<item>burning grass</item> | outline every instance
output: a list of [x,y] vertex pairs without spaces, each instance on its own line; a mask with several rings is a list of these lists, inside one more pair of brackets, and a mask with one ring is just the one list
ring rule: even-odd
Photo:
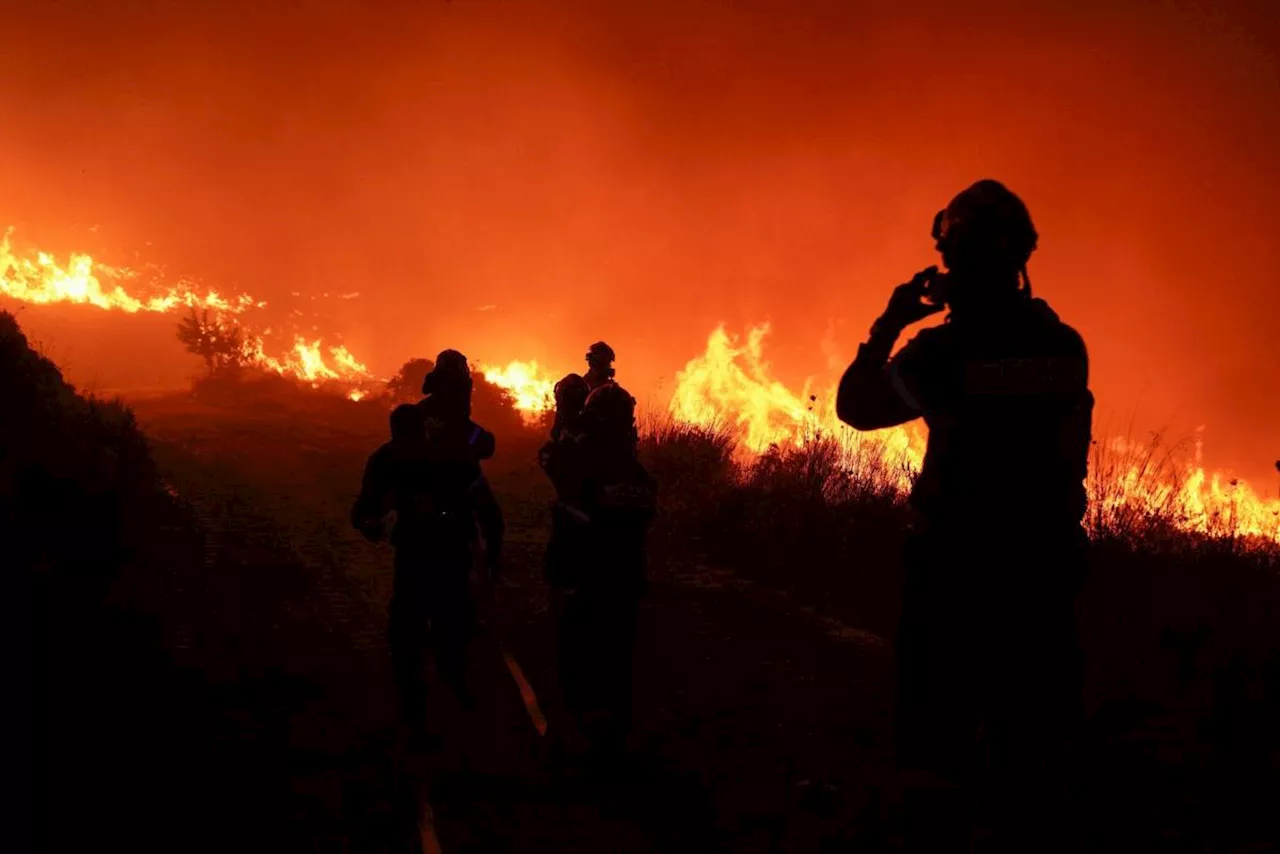
[[[761,454],[777,467],[779,454],[791,455],[783,466],[790,472],[810,480],[820,471],[832,473],[823,483],[834,493],[908,492],[923,461],[926,436],[919,422],[869,433],[856,432],[840,422],[834,410],[835,388],[821,397],[810,393],[811,381],[797,395],[775,379],[763,351],[768,325],[750,329],[743,343],[719,327],[710,335],[704,353],[689,361],[677,377],[677,386],[667,410],[673,419],[733,436],[737,456],[749,470]],[[1089,484],[1093,507],[1089,522],[1094,535],[1181,547],[1190,541],[1177,533],[1186,531],[1219,545],[1226,540],[1250,549],[1258,539],[1280,547],[1280,499],[1264,496],[1243,482],[1204,470],[1199,439],[1168,448],[1157,435],[1146,443],[1123,437],[1106,439],[1095,445]],[[799,463],[790,452],[799,450],[807,462]]]
[[[743,468],[756,480],[795,478],[837,505],[873,494],[889,500],[909,489],[922,462],[925,437],[917,424],[864,434],[846,428],[834,414],[834,383],[827,383],[819,396],[811,380],[797,393],[779,381],[765,357],[764,344],[770,330],[767,324],[749,328],[742,341],[720,325],[710,333],[705,348],[680,370],[666,411],[675,422],[723,435]],[[297,335],[254,330],[253,317],[266,303],[244,295],[230,300],[187,283],[146,282],[136,271],[105,266],[80,253],[61,264],[44,252],[16,253],[7,233],[0,245],[0,295],[31,304],[72,303],[125,314],[142,312],[185,313],[178,335],[189,351],[203,358],[210,378],[197,389],[209,399],[258,398],[265,407],[298,395],[281,383],[262,380],[268,374],[370,406],[417,393],[421,383],[405,369],[429,365],[429,359],[414,359],[391,380],[376,374],[343,346]],[[1095,448],[1090,487],[1094,505],[1088,522],[1095,535],[1173,548],[1185,546],[1184,530],[1210,542],[1250,548],[1256,538],[1280,544],[1280,500],[1203,467],[1197,441],[1192,460],[1184,447],[1107,438]],[[520,429],[509,422],[514,414],[526,429],[545,430],[552,406],[553,377],[535,362],[512,360],[503,365],[483,364],[477,369],[477,419],[497,432]],[[653,424],[659,435],[674,436],[674,432]]]
[[[642,455],[665,488],[667,499],[677,507],[716,507],[748,495],[768,505],[798,505],[815,514],[868,512],[873,509],[904,513],[905,496],[917,473],[911,459],[894,453],[896,437],[871,434],[814,432],[798,442],[776,442],[759,452],[742,446],[739,433],[727,424],[694,425],[658,414],[642,420]],[[1193,443],[1166,444],[1161,435],[1153,434],[1146,443],[1122,442],[1095,443],[1087,482],[1091,503],[1085,523],[1093,539],[1135,550],[1183,553],[1203,549],[1265,555],[1280,555],[1280,509],[1268,511],[1270,518],[1244,515],[1241,502],[1232,500],[1233,482],[1215,490],[1220,499],[1209,507],[1195,498],[1200,492],[1202,471],[1187,457]]]
[[[1225,515],[1211,531],[1186,530],[1188,507],[1167,489],[1173,474],[1188,471],[1177,450],[1152,437],[1146,445],[1097,446],[1089,484],[1094,501],[1088,521],[1092,542],[1087,580],[1080,601],[1080,627],[1087,663],[1086,705],[1093,713],[1091,747],[1118,756],[1151,721],[1180,730],[1171,743],[1184,771],[1231,767],[1231,798],[1257,797],[1259,792],[1280,792],[1280,777],[1257,765],[1269,745],[1280,746],[1280,634],[1280,547],[1274,539],[1245,534]],[[883,462],[883,450],[870,444],[852,449],[833,436],[777,445],[759,454],[742,454],[730,430],[650,418],[641,440],[644,459],[659,479],[663,518],[654,532],[655,567],[694,550],[698,563],[731,568],[739,575],[786,593],[791,600],[888,639],[895,636],[904,580],[901,560],[909,516],[901,487],[904,472]],[[1112,500],[1118,471],[1127,477],[1125,496],[1144,491],[1163,499],[1139,504]]]
[[1090,506],[1087,524],[1095,539],[1117,542],[1136,550],[1184,552],[1190,547],[1249,552],[1280,552],[1280,500],[1261,501],[1244,482],[1207,475],[1199,463],[1199,442],[1191,438],[1170,444],[1161,433],[1152,433],[1143,441],[1116,439],[1095,443],[1091,454],[1089,482]]

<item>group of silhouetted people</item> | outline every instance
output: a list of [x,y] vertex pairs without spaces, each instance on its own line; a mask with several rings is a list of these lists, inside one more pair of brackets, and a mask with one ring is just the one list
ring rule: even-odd
[[391,440],[374,452],[366,467],[361,492],[352,511],[352,523],[375,542],[385,537],[384,520],[394,513],[390,541],[395,550],[395,568],[388,629],[392,662],[406,722],[420,738],[426,710],[425,650],[434,647],[439,673],[465,707],[474,708],[475,700],[466,678],[466,650],[476,623],[476,608],[469,589],[476,553],[482,552],[489,577],[496,580],[504,530],[503,516],[479,464],[493,456],[496,446],[494,436],[471,419],[472,378],[466,358],[455,350],[443,351],[422,384],[425,396],[419,403],[399,405],[391,414]]
[[597,769],[620,757],[631,724],[632,645],[635,639],[638,605],[646,589],[645,536],[656,510],[656,485],[639,460],[634,398],[613,380],[613,351],[603,342],[592,345],[587,355],[589,369],[584,378],[572,373],[555,386],[556,413],[551,440],[542,447],[538,459],[556,490],[545,577],[553,589],[557,624],[557,664],[566,707],[588,744],[588,757]]
[[[645,535],[656,509],[656,486],[639,460],[634,398],[614,380],[614,351],[601,341],[588,349],[586,375],[569,374],[555,386],[555,419],[549,440],[539,451],[539,461],[556,489],[545,575],[554,592],[557,617],[557,661],[563,694],[585,759],[598,771],[620,758],[630,726],[632,653],[638,605],[645,589]],[[503,515],[480,465],[495,452],[495,437],[471,419],[472,375],[464,355],[446,349],[424,379],[420,402],[398,406],[391,414],[391,439],[371,456],[352,515],[353,524],[371,541],[385,538],[385,520],[394,512],[390,541],[396,554],[389,622],[389,644],[405,722],[415,742],[427,744],[425,651],[433,649],[439,675],[466,709],[477,702],[467,681],[466,650],[478,623],[470,583],[474,567],[482,561],[487,583],[497,581],[504,530]]]
[[[836,409],[841,420],[858,430],[877,430],[922,418],[930,431],[924,462],[909,499],[914,519],[905,557],[906,589],[897,647],[896,746],[906,777],[909,851],[968,851],[979,778],[984,780],[998,850],[1032,852],[1067,850],[1071,837],[1067,792],[1072,747],[1081,719],[1081,662],[1075,635],[1074,604],[1085,573],[1085,481],[1094,406],[1083,339],[1032,292],[1026,267],[1039,239],[1025,204],[998,181],[980,181],[959,194],[935,217],[932,236],[947,270],[931,267],[897,288],[840,382]],[[597,763],[619,758],[630,725],[632,656],[638,606],[646,588],[645,537],[656,507],[656,486],[639,460],[634,398],[614,381],[613,350],[602,342],[589,348],[585,375],[570,374],[555,385],[555,420],[538,460],[556,490],[545,572],[556,603],[558,668],[565,704]],[[391,605],[390,644],[408,721],[422,721],[422,652],[429,628],[443,678],[470,704],[462,653],[475,619],[467,582],[481,542],[491,578],[498,570],[503,518],[479,466],[494,453],[494,437],[470,419],[471,375],[462,355],[446,350],[423,384],[424,400],[392,413],[392,439],[371,457],[352,521],[371,538],[380,538],[382,519],[394,509],[395,583]],[[906,327],[945,310],[944,323],[922,331],[893,354]]]

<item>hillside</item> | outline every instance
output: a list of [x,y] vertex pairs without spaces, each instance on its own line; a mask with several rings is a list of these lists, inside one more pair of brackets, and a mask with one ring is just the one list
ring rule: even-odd
[[[619,851],[896,850],[899,813],[889,745],[892,643],[902,579],[899,554],[905,515],[882,470],[837,473],[823,444],[736,464],[731,443],[714,432],[649,424],[642,453],[661,486],[661,516],[651,539],[652,594],[644,605],[637,668],[636,766],[621,790],[586,790],[560,775],[554,758],[558,708],[550,598],[541,578],[550,491],[533,458],[540,437],[519,427],[504,430],[490,475],[509,522],[509,581],[472,656],[483,710],[470,720],[443,701],[430,714],[447,747],[422,768],[399,763],[383,636],[391,555],[352,532],[346,517],[366,455],[385,438],[385,403],[348,401],[288,386],[155,396],[126,407],[79,396],[27,342],[11,316],[0,316],[0,380],[11,406],[3,419],[5,521],[32,607],[9,649],[31,649],[34,664],[38,830],[51,851],[125,845],[135,851],[421,850],[425,804],[442,850]],[[1280,650],[1276,556],[1232,541],[1163,537],[1157,544],[1119,536],[1095,541],[1081,617],[1089,660],[1081,829],[1097,851],[1232,851],[1275,842],[1266,807],[1280,795]],[[503,660],[517,658],[552,725],[551,736],[537,734]]]

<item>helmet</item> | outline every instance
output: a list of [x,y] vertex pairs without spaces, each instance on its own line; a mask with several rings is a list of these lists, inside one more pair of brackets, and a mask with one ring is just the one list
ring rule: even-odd
[[634,424],[636,401],[625,389],[615,383],[606,383],[590,393],[585,402],[583,413],[598,422],[629,427]]
[[587,399],[591,392],[591,388],[585,379],[579,374],[571,373],[562,378],[554,387],[554,397],[557,410],[579,410],[583,408]]
[[1031,255],[1037,247],[1038,236],[1027,208],[1021,199],[998,181],[987,179],[977,182],[960,193],[935,216],[932,235],[948,266],[999,268],[1023,271]]
[[437,357],[435,365],[423,379],[422,394],[430,394],[447,389],[457,392],[464,390],[469,394],[471,387],[471,374],[466,357],[456,350],[448,349],[441,352]]
[[595,366],[598,365],[604,367],[609,365],[615,361],[616,357],[612,348],[603,341],[598,341],[589,347],[585,357],[586,361],[591,365]]
[[470,369],[466,357],[457,350],[447,349],[439,353],[436,360],[436,365],[434,370],[452,374],[461,374],[470,375]]

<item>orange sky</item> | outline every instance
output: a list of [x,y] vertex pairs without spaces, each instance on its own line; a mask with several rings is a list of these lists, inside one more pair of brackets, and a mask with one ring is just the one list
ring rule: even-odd
[[[362,293],[360,299],[323,301],[324,323],[379,370],[452,345],[484,361],[533,356],[561,367],[578,366],[585,344],[603,336],[620,352],[620,375],[643,393],[699,351],[715,323],[774,322],[770,354],[788,381],[835,376],[830,362],[849,358],[894,284],[935,260],[928,234],[933,211],[977,177],[998,177],[1026,198],[1043,238],[1030,270],[1036,290],[1086,335],[1104,409],[1183,430],[1205,423],[1212,460],[1262,479],[1279,454],[1280,296],[1271,217],[1280,184],[1280,26],[1272,3],[1131,2],[896,4],[840,2],[521,2],[307,3],[308,15],[260,2],[7,2],[5,50],[0,55],[0,224],[53,251],[90,250],[113,262],[139,258],[271,300],[284,316],[297,293]],[[149,337],[168,346],[169,323],[129,318],[148,333],[102,332],[138,377],[174,364],[136,355]],[[98,318],[74,321],[52,344],[112,380],[113,358],[84,344]]]

